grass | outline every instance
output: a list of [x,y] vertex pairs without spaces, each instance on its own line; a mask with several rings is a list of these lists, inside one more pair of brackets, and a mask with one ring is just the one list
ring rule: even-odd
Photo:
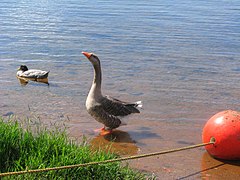
[[[49,167],[78,164],[96,161],[99,161],[116,158],[116,155],[99,150],[100,151],[92,152],[88,143],[84,140],[79,144],[70,140],[64,131],[59,132],[57,131],[51,131],[43,129],[34,134],[29,128],[22,128],[20,123],[14,120],[5,120],[0,117],[0,172],[19,171],[29,169],[37,169]],[[124,166],[119,162],[100,165],[94,165],[85,167],[54,171],[50,171],[46,172],[4,177],[3,179],[82,179],[86,180],[91,179],[99,179],[97,180],[105,179],[146,179],[145,175],[139,172],[134,171],[126,165]]]

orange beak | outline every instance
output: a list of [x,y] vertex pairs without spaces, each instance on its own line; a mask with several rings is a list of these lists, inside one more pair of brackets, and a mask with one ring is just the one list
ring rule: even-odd
[[84,52],[81,53],[84,55],[89,59],[91,57],[92,53]]

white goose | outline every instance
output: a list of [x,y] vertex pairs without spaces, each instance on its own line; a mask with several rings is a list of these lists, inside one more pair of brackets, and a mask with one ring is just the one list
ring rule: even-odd
[[18,68],[17,75],[17,76],[27,78],[33,78],[40,79],[47,78],[49,73],[49,71],[38,70],[36,69],[31,69],[29,70],[26,65],[22,65]]
[[109,134],[111,133],[113,129],[117,128],[121,125],[123,125],[123,124],[120,118],[128,115],[132,113],[140,113],[140,111],[136,108],[138,107],[142,107],[142,103],[143,102],[139,101],[133,103],[125,102],[119,100],[108,96],[103,96],[101,90],[101,85],[102,77],[100,60],[99,59],[95,54],[86,52],[82,52],[88,59],[92,64],[94,68],[94,76],[91,88],[87,97],[86,102],[86,107],[89,114],[93,117],[99,122],[103,124],[104,124],[104,126],[101,130],[100,135],[104,135]]

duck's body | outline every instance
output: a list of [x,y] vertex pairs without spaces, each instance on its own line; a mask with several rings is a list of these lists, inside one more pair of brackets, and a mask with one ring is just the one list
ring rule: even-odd
[[141,101],[136,102],[132,103],[124,102],[114,98],[107,96],[103,96],[101,90],[101,85],[102,77],[100,61],[96,55],[92,53],[83,52],[83,53],[89,60],[92,64],[94,68],[94,76],[91,88],[87,97],[86,103],[86,107],[89,114],[94,117],[97,121],[103,124],[104,124],[104,128],[102,128],[102,130],[101,134],[104,135],[112,132],[111,131],[111,130],[117,128],[121,125],[123,125],[122,120],[121,122],[121,117],[123,117],[133,113],[140,113],[140,111],[136,108],[138,107],[142,107]]
[[40,79],[47,78],[49,73],[49,71],[45,71],[36,69],[30,69],[30,70],[26,67],[28,66],[22,65],[21,65],[18,70],[17,72],[17,76],[27,78],[33,78]]

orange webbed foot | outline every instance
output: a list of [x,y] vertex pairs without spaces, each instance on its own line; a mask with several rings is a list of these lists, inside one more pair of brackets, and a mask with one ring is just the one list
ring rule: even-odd
[[107,135],[112,133],[112,130],[106,130],[104,126],[103,128],[95,129],[94,132],[101,132],[99,134],[102,136]]
[[105,129],[101,130],[100,135],[103,136],[107,135],[112,133],[112,130],[108,130]]

